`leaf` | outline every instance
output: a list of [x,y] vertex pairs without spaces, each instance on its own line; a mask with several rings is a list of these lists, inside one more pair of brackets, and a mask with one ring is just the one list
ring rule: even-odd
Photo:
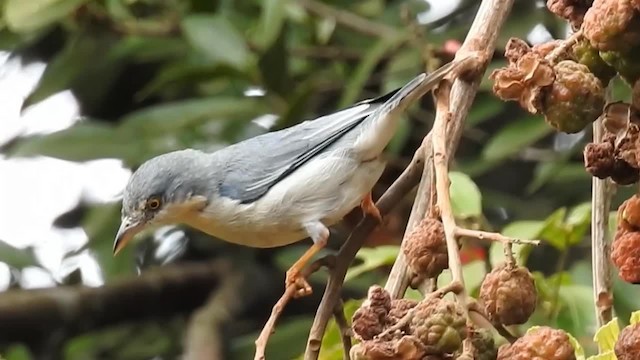
[[640,322],[640,311],[633,311],[630,317],[630,323],[631,325],[635,325],[636,323]]
[[31,247],[23,248],[17,248],[1,240],[0,241],[0,261],[5,263],[11,267],[18,269],[22,269],[27,267],[40,266]]
[[591,222],[591,202],[586,202],[573,208],[569,213],[565,222],[567,227],[568,234],[567,241],[568,246],[572,246],[580,243],[590,226]]
[[52,24],[64,18],[88,0],[5,0],[3,12],[4,16],[4,20],[11,32],[24,33],[34,32],[44,27]]
[[[463,271],[463,277],[465,280],[465,287],[467,290],[467,292],[472,292],[480,286],[485,275],[486,274],[484,261],[479,260],[475,260],[464,265],[462,269]],[[445,271],[437,279],[439,287],[446,285],[452,281],[451,272],[449,271]]]
[[572,345],[574,349],[574,353],[576,358],[576,360],[585,360],[585,353],[584,349],[575,337],[571,334],[567,332],[566,333],[569,338],[569,340]]
[[192,46],[208,57],[212,61],[223,63],[242,69],[246,68],[252,60],[250,53],[243,37],[234,27],[230,22],[221,16],[199,15],[191,15],[184,18],[182,22],[182,26],[185,36]]
[[525,221],[516,221],[509,224],[504,227],[502,231],[502,234],[509,237],[524,239],[535,239],[539,237],[541,233],[545,226],[545,222],[541,221]]
[[358,96],[371,73],[375,67],[385,54],[403,40],[403,36],[390,36],[381,39],[364,54],[363,59],[356,68],[353,74],[350,78],[340,99],[338,107],[343,108],[353,104]]
[[286,18],[286,13],[285,11],[287,0],[263,0],[261,2],[262,8],[261,15],[258,26],[258,30],[254,38],[254,42],[262,49],[269,48],[277,38],[280,33]]
[[615,344],[619,336],[620,330],[617,318],[614,318],[606,324],[599,328],[596,332],[594,336],[594,341],[596,342],[601,353],[614,350]]
[[545,225],[542,231],[540,236],[551,245],[558,249],[558,250],[562,251],[566,248],[568,235],[564,225],[564,221],[566,212],[566,208],[560,208],[550,215],[545,221]]
[[393,245],[387,245],[385,246],[380,246],[373,248],[363,248],[359,250],[356,256],[358,259],[362,260],[363,263],[350,267],[345,277],[345,282],[346,282],[364,273],[378,268],[382,266],[393,264],[399,253],[399,246]]
[[317,33],[318,43],[324,45],[328,43],[330,39],[333,34],[336,27],[336,21],[333,17],[329,17],[321,19],[317,22],[316,31]]
[[213,98],[201,98],[165,103],[136,111],[123,118],[118,130],[122,133],[147,134],[156,134],[167,133],[199,125],[206,121],[237,119],[261,112],[260,108],[255,99],[234,97],[215,97]]
[[449,172],[449,178],[451,183],[450,188],[450,194],[453,211],[455,216],[462,218],[473,217],[478,217],[482,215],[482,199],[480,191],[478,187],[469,176],[460,172]]
[[599,354],[588,357],[587,360],[617,360],[617,358],[614,351],[610,350]]
[[11,156],[34,156],[43,155],[73,161],[85,161],[102,158],[118,158],[128,160],[134,159],[145,154],[141,154],[141,143],[124,136],[117,136],[114,128],[102,124],[83,122],[66,129],[46,135],[37,135],[20,140],[11,152]]
[[542,138],[553,131],[541,118],[533,116],[528,116],[522,119],[517,119],[508,124],[500,130],[497,134],[492,137],[482,151],[482,157],[486,160],[494,160],[503,159],[517,153],[527,146]]

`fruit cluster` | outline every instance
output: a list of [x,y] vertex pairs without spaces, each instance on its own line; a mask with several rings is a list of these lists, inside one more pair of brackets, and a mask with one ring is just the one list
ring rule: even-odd
[[640,197],[635,195],[630,198],[621,204],[618,210],[617,217],[617,228],[612,246],[611,259],[614,264],[618,269],[620,278],[630,283],[636,284],[640,283]]
[[[476,329],[467,323],[464,310],[454,302],[440,297],[429,297],[420,302],[406,299],[391,300],[389,294],[379,286],[374,286],[369,289],[368,298],[352,317],[352,329],[356,338],[361,341],[352,348],[350,357],[355,360],[405,360],[413,359],[436,360],[455,358],[462,354],[464,340],[468,338],[472,345],[473,359],[495,359],[497,352],[492,334],[483,329]],[[393,327],[398,331],[383,334],[384,331]],[[405,317],[412,310],[411,316]]]

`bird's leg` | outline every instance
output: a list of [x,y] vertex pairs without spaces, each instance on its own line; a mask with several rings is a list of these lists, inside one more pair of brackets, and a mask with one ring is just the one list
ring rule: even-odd
[[365,215],[369,215],[376,219],[379,223],[382,223],[382,217],[379,210],[373,201],[371,192],[369,192],[361,202],[361,206],[362,210]]
[[312,289],[306,279],[302,276],[301,271],[309,262],[313,257],[316,254],[326,246],[330,232],[328,228],[319,221],[306,224],[305,229],[313,241],[313,245],[292,265],[286,273],[285,287],[294,286],[298,288],[295,297],[301,297],[310,295],[312,293]]

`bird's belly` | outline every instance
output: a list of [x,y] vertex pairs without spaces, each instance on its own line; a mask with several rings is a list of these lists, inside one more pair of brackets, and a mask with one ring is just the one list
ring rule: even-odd
[[[254,203],[240,206],[230,206],[227,210],[211,208],[209,216],[201,216],[197,223],[191,225],[203,231],[226,241],[247,246],[263,248],[283,246],[302,240],[308,237],[304,229],[304,224],[320,220],[327,227],[334,225],[359,204],[364,197],[373,187],[380,177],[385,167],[385,162],[380,159],[364,162],[349,158],[340,158],[336,155],[318,159],[302,167],[280,182]],[[212,214],[231,214],[230,208],[238,209],[230,217],[211,222]]]

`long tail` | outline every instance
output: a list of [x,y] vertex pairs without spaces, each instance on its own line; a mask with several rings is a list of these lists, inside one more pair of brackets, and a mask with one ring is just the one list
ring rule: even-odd
[[377,157],[384,149],[391,140],[395,133],[397,125],[402,113],[416,100],[422,97],[436,86],[446,76],[462,64],[458,61],[454,61],[444,65],[433,72],[429,74],[423,73],[417,76],[404,86],[398,90],[387,100],[380,106],[365,120],[363,129],[355,144],[355,148],[362,157],[366,159]]

